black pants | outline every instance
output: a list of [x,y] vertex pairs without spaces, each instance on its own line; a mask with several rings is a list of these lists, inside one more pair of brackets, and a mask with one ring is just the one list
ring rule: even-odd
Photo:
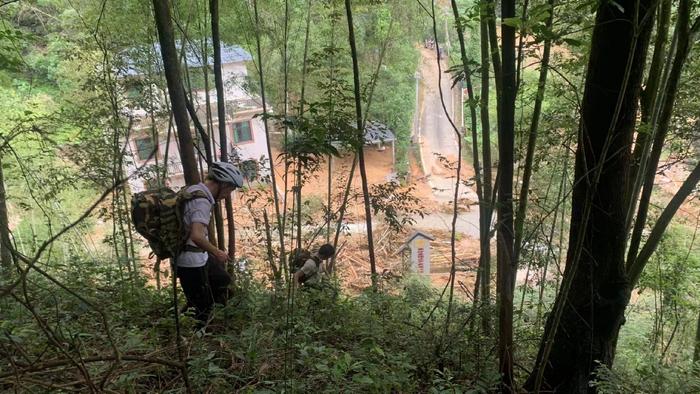
[[214,303],[225,304],[228,296],[228,287],[231,282],[231,278],[222,265],[210,257],[205,266],[193,268],[187,267],[177,267],[177,275],[189,306],[194,306],[196,311],[196,319],[203,323],[207,321],[211,312]]

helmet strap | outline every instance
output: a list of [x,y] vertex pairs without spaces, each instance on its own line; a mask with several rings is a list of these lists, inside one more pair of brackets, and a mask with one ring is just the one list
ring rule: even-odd
[[221,184],[218,182],[216,182],[216,190],[215,201],[218,201],[221,193]]

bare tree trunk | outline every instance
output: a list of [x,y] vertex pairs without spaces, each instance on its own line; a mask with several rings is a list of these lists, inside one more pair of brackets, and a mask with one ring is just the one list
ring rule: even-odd
[[[210,162],[215,158],[215,153],[213,149],[215,145],[214,130],[212,117],[211,104],[211,99],[209,93],[210,89],[209,78],[209,71],[207,41],[206,36],[202,41],[202,58],[204,63],[203,72],[203,77],[205,93],[206,132],[209,137],[207,143],[210,147],[212,154]],[[210,236],[214,244],[216,244],[220,249],[224,249],[225,246],[224,239],[225,238],[222,212],[220,202],[216,202],[213,207],[214,215],[214,224],[215,232],[210,230]],[[205,12],[204,22],[206,25],[206,14]]]
[[154,13],[160,44],[164,68],[170,100],[177,129],[181,160],[186,184],[200,183],[200,178],[197,172],[197,167],[187,113],[183,84],[180,75],[180,66],[174,42],[174,37],[169,0],[153,0]]
[[[338,242],[343,221],[358,161],[358,154],[355,154],[353,159],[343,195],[341,205],[338,211],[338,217],[334,239],[333,246],[337,249]],[[376,68],[371,78],[371,82],[368,91],[364,118],[362,120],[363,128],[366,123],[371,106],[374,92],[383,61],[390,38],[389,34],[380,51]],[[335,69],[333,58],[331,58],[330,63],[331,79],[334,79],[333,74]],[[334,266],[336,256],[333,256],[329,265],[331,273]],[[334,42],[333,38],[335,29],[331,29],[331,42]],[[389,26],[389,33],[392,31],[393,23],[393,18]],[[332,112],[335,104],[331,101],[331,110]]]
[[491,223],[493,211],[492,196],[493,189],[490,132],[489,93],[490,82],[489,73],[490,68],[489,61],[489,45],[488,22],[489,15],[487,9],[489,1],[482,1],[480,13],[481,85],[480,110],[482,133],[483,177],[483,200],[480,204],[480,245],[479,274],[482,278],[480,282],[481,286],[482,312],[481,316],[482,330],[486,334],[491,332],[491,315],[487,309],[490,304],[491,280],[491,249],[490,245],[491,235]]
[[267,113],[267,106],[265,92],[263,65],[261,51],[259,18],[257,4],[257,0],[253,0],[253,4],[256,29],[255,31],[258,63],[262,103],[263,107],[263,121],[265,130],[268,156],[270,163],[270,170],[273,198],[279,235],[280,249],[280,266],[285,268],[286,252],[285,254],[283,218],[280,214],[278,191],[277,190],[274,163],[274,159],[272,155],[268,122],[266,117]]
[[698,363],[700,360],[700,312],[698,315],[696,330],[695,339],[693,358],[693,364]]
[[[168,118],[169,119],[166,136],[165,151],[164,150],[163,163],[164,162],[162,176],[160,173],[158,177],[167,178],[167,172],[169,156],[170,142],[171,137],[173,128],[173,122],[172,109],[170,109]],[[160,290],[161,285],[160,276],[161,272],[160,270],[161,264],[161,260],[157,259],[154,265],[154,270],[156,273],[157,288]]]
[[[205,143],[210,147],[211,157],[207,160],[210,162],[214,159],[215,155],[212,150],[214,148],[215,140],[213,130],[213,126],[211,108],[211,101],[209,93],[210,89],[209,80],[208,50],[207,49],[207,40],[206,38],[202,40],[202,57],[204,65],[203,70],[203,77],[205,93],[206,133],[209,137],[209,140]],[[215,235],[212,239],[213,243],[217,245],[221,249],[225,248],[224,241],[224,230],[222,213],[220,203],[218,202],[213,206],[214,216],[214,223],[216,231],[211,231],[210,236]],[[206,12],[205,14],[205,24],[206,22]]]
[[470,112],[470,120],[472,139],[472,146],[473,164],[475,172],[475,179],[479,203],[481,208],[484,201],[484,197],[479,157],[477,127],[476,100],[474,96],[472,81],[471,77],[472,71],[470,68],[464,40],[464,28],[460,21],[461,21],[457,5],[456,0],[451,0],[451,4],[457,32],[460,49],[460,53],[463,69],[465,81],[467,86],[468,104]]
[[[529,0],[523,0],[522,11],[520,18],[522,22],[519,27],[518,36],[517,56],[516,75],[516,91],[520,89],[521,83],[521,79],[522,63],[524,56],[523,50],[525,38],[528,33],[527,32],[525,21],[527,21],[528,15]],[[551,28],[547,31],[551,31]],[[550,15],[551,18],[551,12]]]
[[6,201],[7,197],[4,181],[4,172],[2,166],[2,154],[0,154],[0,267],[2,267],[3,277],[8,278],[11,271],[12,265],[11,240],[9,234],[9,218]]
[[[515,222],[514,261],[517,266],[521,252],[525,218],[526,217],[530,184],[539,123],[547,78],[551,48],[551,36],[548,35],[544,42],[543,56],[542,58],[537,93],[528,138],[527,149],[521,188],[519,197],[518,210]],[[550,13],[547,19],[545,28],[548,32],[552,28],[555,0],[548,0],[548,4],[550,8]]]
[[[644,88],[641,93],[640,98],[640,111],[642,123],[648,123],[651,118],[651,113],[659,96],[658,88],[662,85],[660,85],[663,68],[663,64],[666,57],[666,45],[668,37],[672,0],[662,0],[661,4],[658,8],[658,16],[656,34],[653,53],[648,76]],[[643,140],[636,139],[635,144],[635,152],[643,144]],[[642,132],[637,138],[643,137]]]
[[[501,58],[499,54],[498,38],[496,26],[496,19],[497,19],[495,11],[496,4],[495,0],[486,0],[485,5],[485,11],[488,15],[486,19],[488,27],[488,37],[495,79],[494,80],[496,89],[497,101],[497,117],[498,129],[500,130],[500,124],[501,120],[500,113],[502,112],[501,107],[502,103],[501,98],[502,90],[503,90],[501,77],[502,73],[502,69]],[[501,35],[503,35],[503,30],[501,30]]]
[[690,23],[690,5],[688,0],[683,0],[679,2],[676,29],[677,43],[672,65],[661,99],[659,116],[654,125],[652,134],[653,142],[652,148],[646,165],[641,168],[644,178],[642,192],[631,238],[627,259],[628,267],[633,264],[638,251],[646,221],[656,174],[659,161],[668,131],[683,68],[695,37],[700,27],[700,17],[691,28]]
[[636,122],[637,106],[654,12],[655,0],[625,0],[617,3],[599,3],[593,34],[578,135],[568,254],[563,280],[547,322],[534,369],[525,386],[527,391],[552,390],[564,393],[583,393],[591,391],[589,384],[598,362],[610,367],[613,361],[617,335],[624,320],[624,311],[630,295],[624,264],[626,221],[625,191],[629,177],[632,139]]
[[[288,59],[289,7],[289,2],[284,0],[285,10],[284,14],[283,61],[284,89],[283,93],[284,97],[284,119],[286,120],[288,116],[288,107],[289,103],[288,90],[288,81],[289,83],[288,69],[289,57]],[[283,214],[281,226],[284,230],[286,226],[287,201],[288,197],[288,179],[289,175],[288,171],[289,155],[288,149],[289,133],[289,128],[287,122],[284,122],[284,157],[283,159],[285,164],[283,206],[282,210]],[[306,59],[308,47],[308,36],[309,22],[307,18],[307,27],[305,43],[301,88],[301,92],[299,116],[303,116],[303,109],[305,90],[306,66]],[[309,0],[308,13],[310,13],[310,2]],[[294,210],[291,214],[294,215]],[[299,252],[300,248],[296,250]]]
[[[546,260],[542,272],[542,276],[540,280],[540,286],[537,305],[537,311],[535,323],[535,327],[540,327],[540,320],[542,316],[542,310],[544,306],[544,292],[547,285],[547,276],[549,269],[550,260],[554,260],[558,261],[559,256],[555,255],[551,247],[554,243],[554,237],[557,226],[557,221],[560,210],[561,212],[562,220],[566,214],[565,211],[565,204],[561,197],[565,195],[567,173],[568,169],[569,152],[565,151],[565,156],[563,160],[561,178],[556,199],[556,207],[554,213],[551,227],[547,243],[550,247],[549,251],[551,255]],[[559,248],[560,254],[562,248]]]
[[[299,111],[302,116],[304,112],[305,97],[306,79],[307,73],[308,59],[309,39],[311,19],[311,0],[307,0],[307,6],[306,23],[305,32],[304,47],[302,65],[301,91],[300,96],[300,109]],[[331,37],[333,34],[334,27],[331,33]]]
[[[338,220],[336,224],[336,228],[334,237],[333,246],[337,249],[344,216],[346,210],[353,179],[357,165],[357,156],[355,153],[353,159],[343,195],[343,198],[338,213]],[[333,272],[335,265],[336,256],[332,256],[330,264],[330,272]]]
[[[208,165],[213,162],[213,155],[210,143],[211,139],[199,120],[191,100],[186,101],[188,111],[196,130],[198,131],[200,140],[203,142],[205,149],[205,159]],[[209,238],[212,244],[218,245],[220,249],[224,249],[223,227],[220,207],[217,201],[213,206],[215,221],[214,223],[209,222]],[[201,176],[205,177],[203,170],[203,165],[200,151],[198,154]],[[221,221],[221,234],[218,233],[218,228],[217,226]],[[208,88],[204,90],[208,92]]]
[[[175,46],[169,0],[153,0],[155,22],[157,27],[168,90],[178,135],[180,154],[186,184],[195,184],[200,182],[200,178],[197,172],[197,167],[187,113],[184,89],[180,75],[179,62]],[[173,306],[175,322],[177,330],[176,337],[179,358],[182,365],[183,377],[188,394],[192,392],[180,332],[176,283],[177,265],[171,264],[174,268],[173,277]]]
[[[204,168],[205,168],[204,163],[206,156],[206,147],[204,155],[197,140],[202,138],[202,134],[206,135],[202,125],[200,123],[193,105],[193,96],[189,70],[189,65],[186,58],[184,59],[183,70],[183,76],[185,88],[185,93],[186,105],[189,115],[194,127],[193,138],[193,143],[195,151],[195,156],[197,160],[200,179],[205,179]],[[187,41],[187,36],[184,36],[182,40]],[[212,228],[212,223],[210,223],[208,228]]]
[[298,252],[300,252],[302,247],[302,203],[301,199],[302,185],[302,173],[301,158],[297,156],[297,164],[295,173],[296,177],[296,190],[297,222],[297,240],[296,247]]
[[366,220],[368,248],[373,288],[376,287],[377,274],[372,231],[372,219],[370,207],[369,194],[364,156],[364,124],[362,116],[361,100],[358,59],[357,51],[355,43],[355,38],[350,0],[345,0],[345,4],[349,33],[349,40],[353,64],[353,78],[354,82],[356,115],[357,119],[358,147],[357,146],[358,161],[360,170]]
[[[220,160],[224,162],[229,162],[229,153],[226,128],[225,91],[224,90],[221,61],[221,48],[219,28],[219,21],[218,0],[209,0],[210,8],[213,52],[214,56],[214,69],[215,83],[217,95],[217,114],[219,130],[220,148]],[[235,224],[231,197],[227,196],[225,200],[225,205],[228,229],[228,255],[231,260],[235,259],[235,251],[236,247],[235,238]],[[223,244],[223,240],[219,240],[219,245]]]
[[[490,51],[495,75],[497,76],[501,74],[502,67],[501,62],[501,58],[498,49],[498,36],[496,26],[496,21],[497,19],[495,11],[496,7],[496,0],[484,0],[484,11],[487,15],[486,20],[488,27],[488,38],[491,51]],[[502,86],[501,81],[496,80],[496,85],[497,95],[500,95]]]
[[[672,0],[663,0],[658,10],[658,17],[655,42],[653,54],[647,79],[643,90],[640,97],[640,103],[641,125],[648,125],[652,118],[651,114],[656,105],[658,93],[662,78],[664,61],[666,57],[666,44],[668,36]],[[643,156],[647,155],[650,140],[648,132],[638,132],[635,141],[635,145],[633,155],[633,166],[632,179],[636,181]],[[630,192],[631,204],[638,194],[638,187]]]
[[263,212],[265,231],[265,236],[267,252],[269,262],[273,277],[275,281],[279,281],[281,278],[281,274],[279,270],[274,261],[272,243],[272,238],[270,226],[267,211],[265,208]]
[[[481,251],[479,267],[474,292],[474,309],[478,308],[479,292],[489,291],[489,286],[483,286],[484,276],[483,268],[485,264],[483,262],[485,256],[491,257],[490,256],[490,244],[488,240],[488,228],[491,224],[484,222],[486,206],[486,201],[491,197],[484,199],[483,182],[479,158],[479,153],[477,129],[476,99],[474,95],[471,77],[472,72],[469,68],[469,58],[468,60],[464,39],[464,28],[461,23],[456,1],[452,0],[451,4],[459,41],[461,58],[467,89],[469,105],[471,125],[473,164],[475,175],[477,194],[479,204],[480,226],[480,241]],[[486,256],[484,250],[487,249]],[[487,89],[488,87],[488,78],[487,80]]]
[[[499,343],[498,347],[499,361],[499,369],[502,379],[502,387],[508,390],[515,390],[513,371],[513,299],[516,269],[513,246],[513,199],[512,201],[514,154],[514,133],[515,101],[517,90],[515,83],[515,28],[502,23],[501,27],[502,43],[502,79],[501,110],[499,114],[500,123],[498,132],[499,158],[498,172],[499,176],[499,186],[497,212],[498,216],[497,231],[497,249],[498,277],[497,286],[499,317]],[[502,19],[515,17],[515,0],[502,0]]]

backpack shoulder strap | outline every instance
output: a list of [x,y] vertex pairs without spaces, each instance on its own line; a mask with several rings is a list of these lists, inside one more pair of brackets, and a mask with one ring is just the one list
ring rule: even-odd
[[188,186],[184,187],[177,193],[178,199],[181,202],[186,202],[197,199],[208,199],[207,193],[201,190],[195,190],[191,192],[187,190]]
[[187,240],[189,237],[189,231],[183,224],[183,218],[185,214],[185,203],[198,199],[204,199],[209,200],[207,194],[201,190],[195,190],[191,192],[188,191],[189,186],[185,186],[177,192],[176,201],[176,207],[175,211],[177,216],[177,221],[179,229],[180,245],[180,249],[178,253],[183,251],[202,252],[203,250],[197,247],[193,247],[186,244]]

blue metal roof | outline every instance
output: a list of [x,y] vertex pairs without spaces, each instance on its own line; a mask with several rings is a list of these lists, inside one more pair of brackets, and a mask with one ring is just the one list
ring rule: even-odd
[[[159,43],[154,43],[151,50],[147,47],[135,47],[124,51],[123,61],[124,66],[120,73],[127,76],[140,75],[146,73],[146,68],[149,64],[143,63],[150,58],[154,61],[157,69],[162,69],[162,57]],[[222,64],[226,64],[253,60],[252,56],[244,49],[237,45],[232,45],[221,43],[221,58]],[[202,58],[201,48],[199,42],[187,41],[185,57],[188,67],[203,67],[205,63]],[[207,39],[207,51],[210,52],[206,64],[211,66],[214,62],[212,44],[210,39]],[[181,42],[176,40],[175,45],[179,53],[181,49]]]
[[392,142],[395,140],[395,136],[391,129],[387,126],[382,123],[375,121],[369,121],[365,126],[365,132],[364,136],[365,140],[365,144],[370,144],[382,142]]

